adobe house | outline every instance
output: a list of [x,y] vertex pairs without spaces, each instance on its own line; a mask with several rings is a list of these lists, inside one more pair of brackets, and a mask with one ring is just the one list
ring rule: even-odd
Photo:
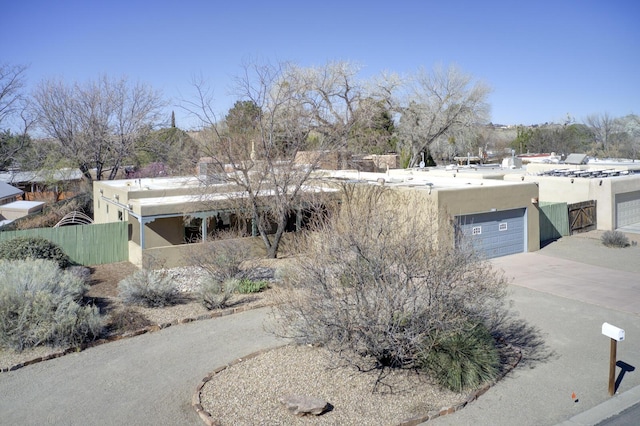
[[[366,173],[354,171],[332,171],[331,176],[355,181],[382,184],[394,189],[413,191],[421,196],[434,207],[435,211],[449,216],[457,230],[471,238],[476,248],[489,258],[524,252],[538,251],[540,247],[539,235],[538,186],[531,182],[506,182],[502,179],[504,173],[490,172],[484,177],[482,173],[434,172],[426,170],[390,170],[385,173]],[[448,235],[450,243],[455,242],[455,235]]]
[[[129,260],[140,267],[148,261],[158,262],[168,267],[187,264],[190,251],[194,249],[192,243],[203,242],[215,243],[217,233],[235,229],[240,235],[257,236],[257,230],[249,221],[237,215],[238,210],[234,200],[246,196],[229,184],[206,181],[209,177],[196,177],[150,178],[101,181],[94,181],[94,223],[104,223],[122,221],[129,223]],[[301,205],[292,215],[287,231],[294,231],[304,227],[306,215],[305,206]],[[264,246],[259,238],[241,238],[238,244],[247,244],[256,255],[264,256]],[[307,191],[331,192],[327,189],[308,187]]]

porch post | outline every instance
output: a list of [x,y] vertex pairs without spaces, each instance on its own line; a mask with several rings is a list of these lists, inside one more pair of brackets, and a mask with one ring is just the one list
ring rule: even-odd
[[201,221],[201,228],[202,242],[206,242],[207,240],[207,227],[208,217],[204,216],[206,217],[202,217]]

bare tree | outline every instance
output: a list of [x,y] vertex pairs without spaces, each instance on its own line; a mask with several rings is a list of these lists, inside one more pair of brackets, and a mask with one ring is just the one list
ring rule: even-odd
[[446,69],[438,67],[431,73],[421,70],[414,76],[408,88],[405,100],[400,112],[401,116],[398,131],[400,144],[409,158],[408,165],[413,168],[420,160],[420,153],[426,151],[436,140],[461,140],[465,138],[473,127],[488,121],[489,107],[487,100],[490,89],[484,83],[474,82],[472,76],[463,72],[453,65]]
[[606,112],[602,114],[595,114],[588,116],[585,120],[585,124],[592,130],[596,150],[600,150],[601,153],[605,155],[609,155],[613,149],[613,142],[612,137],[615,131],[616,124],[615,119]]
[[6,64],[0,64],[0,126],[2,126],[6,119],[22,109],[20,104],[23,97],[22,91],[25,83],[25,74],[27,67],[22,65],[12,65]]
[[451,224],[445,217],[425,206],[424,199],[413,194],[371,185],[343,185],[341,210],[328,223],[319,225],[317,232],[310,234],[306,255],[286,274],[287,280],[277,311],[282,320],[282,333],[303,342],[325,346],[362,370],[374,368],[413,368],[419,366],[421,356],[429,351],[440,336],[462,333],[472,324],[489,328],[504,312],[506,280],[503,274],[492,269],[491,264],[478,258],[476,254],[461,243],[455,245],[446,235],[453,235]]
[[91,169],[95,169],[95,179],[102,180],[104,172],[109,172],[108,179],[114,179],[122,166],[122,162],[133,154],[137,143],[152,130],[158,119],[163,102],[159,93],[148,86],[140,83],[130,84],[126,78],[114,79],[104,76],[96,80],[81,84],[68,85],[60,80],[45,80],[38,86],[33,95],[41,129],[50,137],[58,141],[60,152],[65,158],[73,160],[89,181],[93,179]]
[[[31,143],[28,133],[33,123],[33,119],[28,110],[28,102],[23,92],[25,81],[26,66],[20,65],[0,64],[0,167],[10,166]],[[20,130],[12,132],[9,127]]]
[[[248,214],[264,243],[269,257],[276,257],[281,240],[291,214],[302,206],[314,204],[315,195],[305,187],[310,181],[312,171],[316,168],[328,151],[334,151],[345,147],[348,129],[352,124],[352,92],[350,68],[331,64],[325,68],[304,69],[285,63],[276,65],[266,64],[251,64],[244,67],[244,72],[236,81],[236,92],[241,100],[252,107],[254,128],[251,132],[230,132],[218,121],[211,107],[212,92],[200,82],[196,82],[197,100],[188,102],[186,107],[205,123],[208,136],[206,145],[222,179],[238,188],[243,196],[234,198],[245,202],[238,208]],[[315,149],[314,154],[306,156],[303,161],[296,161],[297,154],[308,149]]]

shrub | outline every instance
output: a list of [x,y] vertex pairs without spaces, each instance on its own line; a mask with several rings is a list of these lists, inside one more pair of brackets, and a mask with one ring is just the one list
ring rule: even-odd
[[173,305],[181,301],[181,297],[177,287],[166,271],[146,269],[142,269],[137,271],[120,281],[118,285],[118,294],[125,304],[134,304],[149,307],[161,307]]
[[322,225],[309,235],[307,253],[288,273],[282,286],[287,289],[275,296],[283,298],[276,303],[281,334],[304,343],[323,345],[361,370],[380,368],[382,378],[385,368],[417,368],[425,343],[438,334],[445,335],[461,329],[470,322],[487,324],[505,314],[506,279],[503,272],[494,270],[490,262],[482,261],[462,237],[455,246],[442,241],[442,235],[454,235],[453,227],[444,213],[433,211],[419,195],[390,190],[381,186],[353,186],[344,184],[341,209],[327,225]]
[[601,238],[603,244],[608,247],[613,247],[622,248],[626,247],[630,245],[629,240],[622,232],[618,231],[605,231]]
[[87,288],[83,280],[72,274],[58,268],[55,262],[46,260],[20,261],[4,261],[0,262],[0,346],[11,348],[20,351],[26,348],[42,345],[61,346],[76,346],[101,334],[103,325],[98,309],[94,306],[84,306],[80,303]]
[[124,306],[116,310],[115,310],[109,315],[110,319],[108,326],[111,333],[120,334],[138,330],[154,324],[143,315],[130,306]]
[[208,310],[212,310],[225,308],[228,304],[234,292],[238,288],[239,280],[232,278],[224,281],[220,281],[213,279],[206,280],[202,285],[199,293],[201,302]]
[[238,283],[236,292],[243,294],[257,293],[269,287],[269,283],[264,280],[260,280],[256,281],[248,279],[241,279]]
[[193,265],[201,268],[207,272],[211,279],[221,282],[229,279],[238,278],[242,272],[241,267],[242,262],[246,260],[248,256],[248,252],[245,246],[234,241],[216,241],[216,244],[200,244],[190,252],[190,257]]
[[446,333],[435,338],[431,338],[424,351],[419,356],[419,366],[431,375],[444,387],[456,392],[476,388],[484,383],[495,379],[499,372],[500,360],[498,351],[493,338],[486,328],[480,324],[468,326],[458,331]]
[[0,242],[0,259],[14,260],[37,259],[43,259],[55,261],[60,268],[65,268],[71,265],[71,260],[58,245],[46,239],[39,237],[18,237]]

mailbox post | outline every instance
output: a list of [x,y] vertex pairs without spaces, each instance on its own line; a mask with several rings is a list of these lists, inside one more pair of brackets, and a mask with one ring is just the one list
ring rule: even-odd
[[609,377],[608,390],[610,396],[613,396],[615,392],[615,372],[617,353],[617,341],[623,341],[625,337],[625,331],[606,322],[602,324],[602,334],[610,338],[610,354]]

